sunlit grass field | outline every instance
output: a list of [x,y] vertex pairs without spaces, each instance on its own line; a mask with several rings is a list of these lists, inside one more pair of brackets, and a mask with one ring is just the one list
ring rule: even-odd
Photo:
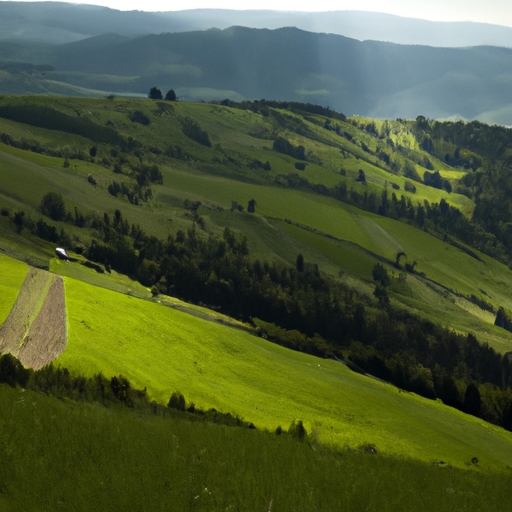
[[[55,363],[89,376],[101,371],[108,377],[122,373],[134,386],[147,389],[150,396],[164,405],[173,391],[180,390],[190,403],[240,415],[260,428],[273,431],[278,425],[286,428],[294,420],[303,419],[308,430],[322,444],[338,447],[374,444],[380,453],[417,459],[427,462],[443,461],[462,468],[475,455],[480,461],[480,467],[497,469],[512,464],[512,434],[436,402],[408,393],[402,393],[395,387],[352,372],[338,362],[320,359],[288,350],[246,333],[214,322],[206,321],[157,303],[97,287],[69,278],[65,278],[69,334],[68,347]],[[25,265],[3,257],[0,261],[1,267],[19,278],[3,282],[2,312],[11,307],[24,275]]]
[[512,434],[438,403],[407,393],[401,393],[397,388],[354,373],[336,361],[324,360],[288,350],[246,333],[199,319],[168,307],[96,287],[66,277],[65,282],[69,329],[68,346],[56,363],[89,376],[101,371],[108,377],[119,374],[126,376],[137,388],[147,387],[149,396],[165,404],[173,391],[180,390],[188,400],[203,408],[212,408],[240,415],[260,428],[273,430],[279,425],[286,427],[294,420],[302,419],[310,432],[323,444],[339,447],[350,446],[354,448],[367,443],[374,444],[380,452],[430,462],[443,460],[462,468],[474,456],[479,457],[481,467],[501,468],[512,463]]
[[28,266],[24,263],[14,259],[4,256],[0,251],[0,276],[0,325],[5,321],[18,295],[19,290],[28,270]]
[[[68,347],[56,363],[88,375],[101,371],[108,376],[122,373],[137,387],[147,387],[150,396],[164,404],[173,391],[179,388],[196,405],[238,414],[262,428],[273,430],[279,425],[286,427],[295,419],[303,419],[310,432],[314,432],[320,442],[340,447],[371,443],[384,453],[411,457],[426,461],[445,460],[461,467],[474,456],[479,456],[482,466],[497,467],[510,463],[512,452],[509,433],[439,404],[407,393],[399,393],[396,388],[353,373],[339,363],[315,358],[287,350],[244,332],[199,319],[168,307],[66,278],[66,297],[69,327]],[[20,277],[8,286],[13,301],[16,287],[20,285],[24,273],[19,271]],[[12,264],[8,258],[3,258],[10,268],[25,269],[23,264]],[[465,432],[461,439],[452,440],[452,431]]]

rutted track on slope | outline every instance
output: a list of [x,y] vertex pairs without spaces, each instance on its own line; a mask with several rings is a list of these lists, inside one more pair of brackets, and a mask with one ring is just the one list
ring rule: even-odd
[[0,329],[0,353],[10,352],[18,358],[24,366],[38,369],[54,360],[65,349],[67,340],[67,327],[64,285],[62,277],[49,272],[31,267],[24,281],[14,305],[8,317]]

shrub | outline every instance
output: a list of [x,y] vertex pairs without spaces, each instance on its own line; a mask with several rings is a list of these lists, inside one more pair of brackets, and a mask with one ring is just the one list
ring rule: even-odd
[[404,185],[404,189],[406,192],[415,193],[416,193],[416,186],[410,182],[408,181],[406,181]]
[[11,354],[6,354],[0,357],[0,382],[4,382],[13,387],[14,387],[18,384],[23,387],[25,387],[30,376],[30,370],[24,368],[22,364]]
[[305,151],[304,146],[300,145],[296,147],[294,146],[286,139],[284,137],[278,136],[274,141],[273,146],[273,150],[293,157],[300,160],[306,160]]
[[381,263],[378,263],[373,267],[372,272],[372,276],[374,281],[378,281],[384,287],[388,286],[391,283],[390,278],[386,269]]
[[60,221],[64,219],[66,212],[64,201],[61,195],[55,192],[48,192],[42,199],[40,206],[40,211],[45,215],[56,221]]
[[296,439],[301,442],[305,439],[307,438],[307,432],[303,424],[302,420],[299,420],[296,422],[293,420],[288,430],[288,434],[295,439]]
[[146,126],[150,124],[150,120],[142,111],[138,110],[137,110],[135,111],[134,111],[130,118],[130,120]]
[[171,408],[181,411],[185,411],[186,407],[186,404],[184,396],[178,391],[176,391],[172,393],[172,394],[167,405],[170,409]]
[[185,117],[179,119],[182,126],[182,132],[189,138],[207,147],[211,147],[211,142],[208,133],[200,127],[200,125],[192,119]]

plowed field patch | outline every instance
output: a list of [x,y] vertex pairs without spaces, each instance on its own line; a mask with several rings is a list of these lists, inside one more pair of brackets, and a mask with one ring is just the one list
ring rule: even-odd
[[26,366],[38,369],[55,359],[66,348],[67,334],[65,297],[63,281],[61,277],[43,270],[30,268],[21,288],[15,303],[8,317],[0,329],[0,353],[10,352],[14,355]]

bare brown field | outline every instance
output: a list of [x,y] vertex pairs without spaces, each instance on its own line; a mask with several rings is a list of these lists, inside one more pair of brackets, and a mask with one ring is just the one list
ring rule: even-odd
[[64,284],[62,277],[56,275],[49,272],[31,267],[23,283],[16,301],[9,315],[4,323],[0,328],[0,353],[10,352],[18,358],[24,366],[38,369],[54,360],[65,349],[67,340],[67,331]]

